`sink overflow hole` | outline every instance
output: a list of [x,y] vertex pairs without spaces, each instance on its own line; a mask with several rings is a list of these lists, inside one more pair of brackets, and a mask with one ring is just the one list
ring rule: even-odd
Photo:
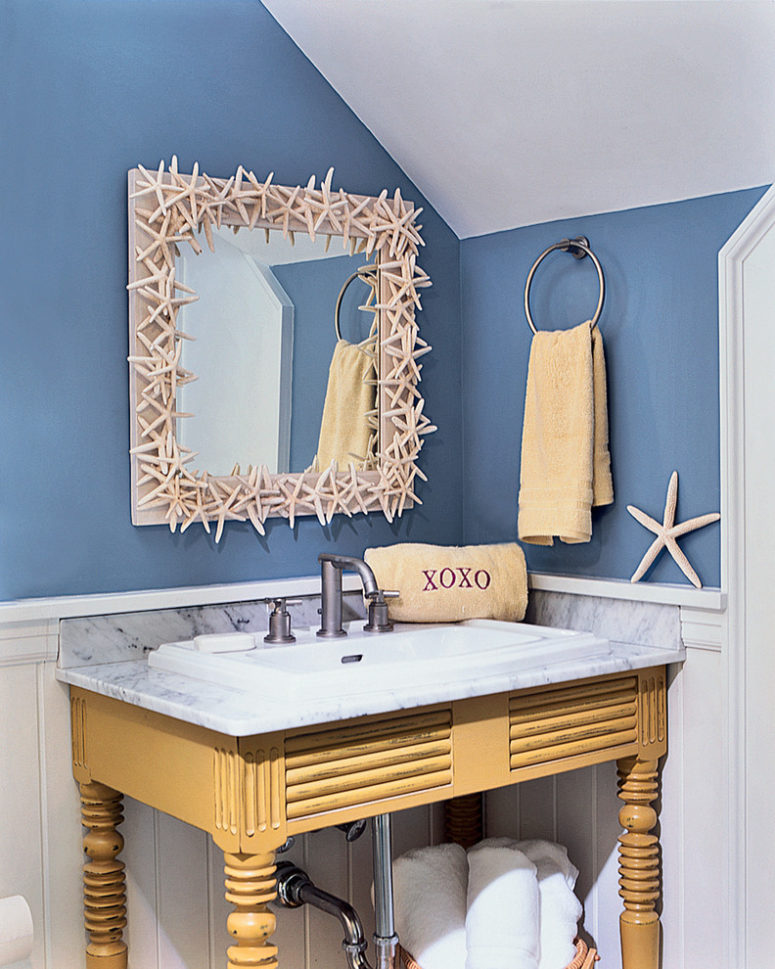
[[361,661],[363,657],[363,654],[349,654],[341,657],[341,663],[345,664],[350,663],[356,663]]

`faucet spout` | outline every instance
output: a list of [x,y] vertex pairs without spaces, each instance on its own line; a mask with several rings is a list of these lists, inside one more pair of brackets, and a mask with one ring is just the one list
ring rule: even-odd
[[374,573],[364,561],[355,557],[324,552],[319,554],[318,560],[321,564],[321,627],[316,635],[325,638],[334,638],[347,635],[342,626],[342,571],[355,571],[360,576],[365,595],[369,597],[378,595],[379,589]]
[[365,596],[376,594],[379,590],[375,575],[369,565],[363,560],[353,556],[340,555],[336,553],[320,553],[317,560],[322,563],[329,562],[338,569],[342,571],[355,571],[361,579]]

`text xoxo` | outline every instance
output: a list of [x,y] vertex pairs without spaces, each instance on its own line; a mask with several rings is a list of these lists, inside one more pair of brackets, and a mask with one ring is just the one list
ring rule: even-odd
[[482,568],[473,573],[473,568],[458,567],[454,568],[446,567],[440,570],[435,569],[423,570],[423,574],[426,580],[426,584],[422,591],[437,591],[441,588],[448,589],[455,587],[461,589],[472,589],[477,588],[482,591],[487,589],[491,582],[490,572]]

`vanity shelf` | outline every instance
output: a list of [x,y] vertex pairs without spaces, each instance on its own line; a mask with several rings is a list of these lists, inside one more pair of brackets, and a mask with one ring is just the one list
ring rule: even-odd
[[623,833],[620,839],[623,969],[657,969],[659,962],[659,844],[652,830],[658,820],[651,804],[658,796],[658,760],[667,751],[665,664],[681,658],[652,648],[653,665],[591,677],[553,678],[555,682],[349,718],[236,736],[117,699],[71,681],[73,772],[81,787],[88,862],[84,870],[87,927],[91,940],[87,953],[87,969],[124,969],[126,963],[123,865],[115,859],[123,843],[117,832],[121,795],[127,795],[208,832],[225,854],[226,897],[235,907],[227,926],[235,942],[228,950],[228,969],[274,969],[278,950],[268,941],[276,919],[266,906],[274,896],[274,853],[291,835],[613,760],[618,763]]

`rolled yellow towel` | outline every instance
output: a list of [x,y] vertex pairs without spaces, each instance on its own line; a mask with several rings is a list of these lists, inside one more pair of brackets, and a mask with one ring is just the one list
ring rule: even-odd
[[553,535],[568,543],[588,542],[592,536],[591,507],[613,502],[613,488],[610,466],[605,365],[602,336],[588,321],[567,331],[539,331],[533,338],[528,369],[521,456],[518,532],[520,540],[533,544],[553,545]]
[[391,546],[367,549],[363,558],[374,572],[380,588],[400,591],[400,597],[389,602],[389,610],[392,620],[406,622],[446,622],[477,618],[516,621],[523,620],[527,606],[527,575],[524,554],[517,543],[454,547],[417,543],[401,543]]
[[331,361],[326,395],[322,417],[317,454],[312,468],[317,471],[324,471],[335,459],[340,470],[345,470],[352,461],[358,470],[368,463],[371,430],[367,415],[376,406],[374,358],[362,344],[352,344],[344,340],[338,340]]

